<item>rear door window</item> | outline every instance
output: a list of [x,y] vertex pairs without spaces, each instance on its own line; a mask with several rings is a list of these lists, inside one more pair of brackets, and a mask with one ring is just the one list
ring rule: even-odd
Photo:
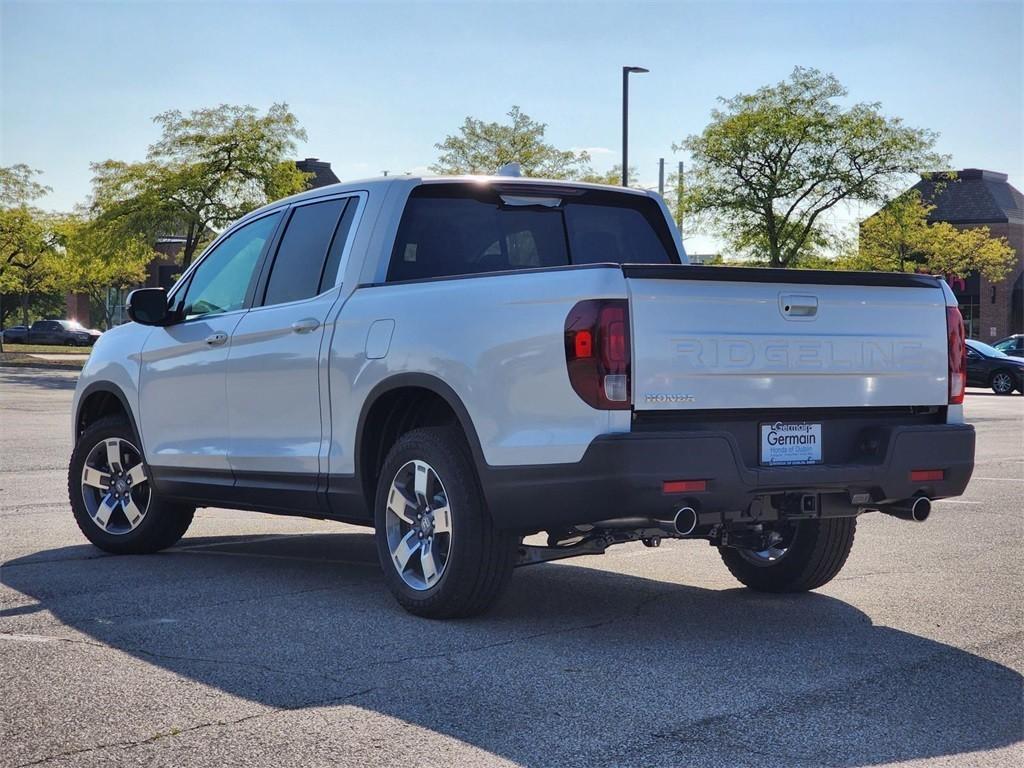
[[328,253],[327,259],[323,269],[317,293],[321,293],[336,285],[340,277],[339,272],[342,257],[351,232],[353,223],[359,204],[358,198],[353,197],[348,200],[334,234]]
[[[279,304],[309,298],[320,292],[329,253],[348,201],[346,197],[296,207],[293,211],[279,245],[267,283],[264,301],[265,305]],[[340,233],[340,247],[344,246],[345,233]],[[337,272],[337,262],[333,268]]]
[[510,187],[505,190],[461,184],[440,184],[419,186],[410,196],[399,227],[387,277],[388,282],[592,263],[678,263],[675,246],[660,207],[650,198],[596,190],[567,189],[561,197],[558,191],[537,190],[535,197]]

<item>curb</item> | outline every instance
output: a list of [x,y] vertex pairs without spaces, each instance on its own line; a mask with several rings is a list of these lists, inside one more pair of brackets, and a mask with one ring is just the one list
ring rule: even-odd
[[23,369],[27,369],[45,371],[81,371],[84,365],[79,365],[64,363],[54,363],[11,361],[6,361],[0,360],[0,371],[6,370]]

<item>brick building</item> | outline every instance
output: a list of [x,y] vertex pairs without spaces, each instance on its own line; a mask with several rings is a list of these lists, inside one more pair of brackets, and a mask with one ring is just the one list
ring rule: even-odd
[[969,337],[990,343],[1013,333],[1024,332],[1024,195],[1009,183],[1006,174],[981,169],[969,168],[957,172],[955,181],[927,174],[912,188],[919,191],[924,201],[935,206],[928,217],[931,222],[944,221],[963,229],[987,226],[994,237],[1005,237],[1017,253],[1014,264],[1004,279],[995,283],[976,273],[947,277],[960,302]]
[[[142,287],[162,287],[169,290],[182,270],[177,260],[185,242],[184,236],[173,234],[158,236],[153,247],[159,255],[150,262],[147,268],[147,278]],[[340,182],[331,168],[330,163],[316,158],[306,158],[295,162],[296,166],[300,171],[314,174],[309,183],[309,188],[317,188]],[[90,314],[89,300],[86,295],[69,293],[66,297],[67,317],[76,319],[84,325],[90,326]],[[113,324],[120,324],[128,320],[125,310],[124,302],[130,289],[122,292],[112,288],[108,296],[108,306],[112,307]],[[207,234],[212,238],[216,233],[210,230]]]

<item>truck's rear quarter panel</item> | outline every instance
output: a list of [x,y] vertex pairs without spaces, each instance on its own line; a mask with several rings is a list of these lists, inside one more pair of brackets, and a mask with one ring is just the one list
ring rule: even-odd
[[[564,322],[570,310],[579,300],[597,297],[624,298],[624,280],[618,267],[596,267],[530,271],[362,287],[353,293],[340,316],[331,351],[331,390],[333,433],[330,473],[352,473],[354,442],[359,411],[350,405],[364,402],[375,386],[393,376],[418,373],[437,378],[453,390],[465,407],[478,436],[484,460],[491,465],[524,465],[577,462],[596,435],[629,429],[628,413],[597,410],[584,403],[568,383],[564,347]],[[379,320],[394,320],[394,330],[385,357],[368,359],[365,348],[370,327]]]

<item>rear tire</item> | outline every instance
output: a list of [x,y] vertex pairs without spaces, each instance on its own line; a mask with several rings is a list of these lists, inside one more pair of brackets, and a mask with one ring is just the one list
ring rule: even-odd
[[468,445],[459,429],[451,427],[419,428],[400,437],[388,454],[381,470],[375,501],[376,545],[386,584],[400,605],[414,615],[438,619],[474,616],[487,610],[507,587],[517,555],[519,538],[513,534],[494,528],[481,491]]
[[823,586],[836,576],[844,566],[853,544],[856,526],[856,517],[801,521],[795,524],[796,530],[791,542],[782,555],[776,559],[759,558],[755,553],[727,547],[719,547],[721,558],[734,577],[750,589],[763,592],[782,593],[809,591]]
[[[73,513],[79,528],[89,541],[102,550],[115,554],[142,554],[155,552],[172,546],[184,535],[193,519],[194,507],[164,501],[150,481],[150,471],[137,447],[140,443],[131,426],[124,417],[112,416],[102,418],[91,424],[79,438],[71,456],[68,480],[69,497]],[[111,512],[98,509],[117,489],[106,481],[113,474],[110,470],[111,461],[104,460],[105,445],[121,444],[122,469],[135,480],[121,498],[129,501],[131,505],[110,503]],[[90,484],[85,483],[87,461],[93,466],[100,466],[89,479]]]

